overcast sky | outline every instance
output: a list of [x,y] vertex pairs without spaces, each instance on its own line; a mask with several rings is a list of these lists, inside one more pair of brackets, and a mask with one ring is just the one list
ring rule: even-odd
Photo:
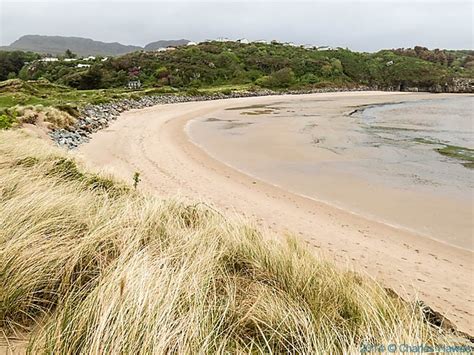
[[384,48],[407,47],[422,45],[430,48],[473,49],[473,6],[471,1],[446,0],[442,1],[387,1],[383,0],[361,1],[336,0],[328,1],[249,1],[196,1],[190,0],[166,1],[118,1],[106,0],[84,1],[70,0],[36,1],[0,0],[0,43],[5,46],[25,34],[57,35],[86,37],[107,42],[117,41],[125,44],[144,45],[155,40],[184,38],[197,41],[222,37],[290,41],[300,44],[339,46],[361,51],[372,51]]

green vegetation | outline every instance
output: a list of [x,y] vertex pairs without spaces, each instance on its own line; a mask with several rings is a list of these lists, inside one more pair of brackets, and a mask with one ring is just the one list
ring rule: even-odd
[[438,49],[430,50],[427,47],[415,46],[413,49],[409,48],[405,49],[403,48],[394,50],[395,53],[400,55],[414,57],[418,58],[452,68],[459,72],[466,71],[470,71],[472,76],[472,72],[474,69],[474,50],[442,50]]
[[[139,79],[146,87],[205,88],[226,85],[245,85],[266,87],[277,89],[367,85],[385,88],[400,88],[416,86],[426,90],[434,85],[443,85],[459,75],[473,77],[473,72],[466,63],[462,72],[454,59],[446,63],[411,54],[407,51],[394,51],[386,50],[375,53],[359,53],[344,49],[321,51],[288,46],[276,43],[268,44],[242,44],[234,42],[208,42],[193,46],[184,46],[172,51],[160,52],[135,52],[103,61],[99,57],[95,61],[49,62],[33,62],[22,70],[22,78],[32,80],[44,78],[52,82],[80,89],[121,88],[131,79]],[[470,63],[467,53],[462,62]],[[77,68],[78,64],[90,65],[88,67]]]
[[0,114],[0,130],[2,129],[6,129],[11,128],[16,121],[14,115]]
[[88,104],[97,104],[109,102],[114,100],[129,99],[138,99],[144,96],[158,95],[163,94],[176,93],[176,91],[165,88],[147,88],[137,91],[131,91],[124,88],[89,90],[79,90],[63,85],[55,84],[43,79],[26,81],[18,79],[13,79],[0,82],[0,111],[13,106],[18,105],[22,106],[33,105],[51,106],[69,113]]
[[88,173],[66,153],[20,130],[0,132],[0,332],[10,335],[20,331],[27,336],[31,353],[247,353],[358,353],[362,343],[455,344],[462,340],[428,324],[419,305],[406,303],[371,280],[349,271],[341,270],[312,254],[291,237],[284,240],[269,239],[251,226],[233,223],[203,204],[190,205],[174,201],[161,201],[106,177]]
[[4,51],[0,51],[0,81],[16,78],[19,74],[21,69],[29,62],[39,59],[40,55],[30,52],[14,51],[10,52]]
[[427,139],[423,138],[416,138],[415,141],[419,143],[440,146],[443,148],[434,148],[440,154],[459,161],[461,162],[461,164],[467,168],[474,168],[474,149],[472,149],[465,147],[451,145],[440,142]]
[[[128,98],[138,99],[142,96],[162,94],[178,95],[229,94],[236,91],[254,91],[264,88],[274,90],[296,90],[326,88],[347,88],[366,86],[383,89],[402,90],[413,87],[423,90],[443,90],[459,77],[474,78],[471,51],[430,51],[420,46],[414,49],[386,50],[375,53],[359,53],[344,49],[321,51],[289,46],[277,43],[267,44],[258,43],[244,44],[233,42],[208,42],[193,46],[183,46],[171,51],[159,52],[135,52],[112,58],[81,59],[68,49],[57,62],[40,61],[38,54],[22,52],[0,52],[0,80],[16,78],[0,82],[0,112],[3,128],[9,128],[16,120],[12,111],[6,112],[6,108],[30,106],[52,107],[75,117],[85,104],[98,104]],[[140,80],[142,87],[136,91],[124,88],[130,80]]]
[[10,128],[15,122],[24,123],[33,123],[33,124],[45,122],[50,123],[50,128],[62,128],[70,126],[78,116],[81,108],[88,104],[99,104],[109,102],[113,100],[129,99],[132,98],[137,99],[143,96],[158,94],[165,92],[159,88],[150,88],[135,92],[124,89],[77,90],[66,86],[52,83],[44,79],[26,81],[18,79],[12,79],[0,82],[0,129]]
[[468,168],[474,168],[474,149],[471,149],[464,147],[450,145],[446,145],[442,148],[435,149],[437,152],[445,156],[462,161],[464,166]]
[[140,181],[141,181],[140,174],[139,172],[135,172],[133,176],[133,186],[136,190]]

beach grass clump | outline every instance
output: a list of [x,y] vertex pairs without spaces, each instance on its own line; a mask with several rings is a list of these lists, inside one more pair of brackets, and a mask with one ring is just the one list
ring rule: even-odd
[[[28,351],[32,353],[75,353],[79,354],[130,353],[349,353],[358,352],[363,343],[378,344],[398,343],[419,344],[452,343],[451,336],[426,323],[420,306],[402,301],[373,281],[348,270],[342,270],[313,254],[292,237],[277,240],[266,236],[247,223],[231,221],[203,204],[190,205],[179,201],[165,201],[142,193],[136,189],[123,189],[113,178],[90,174],[67,153],[61,151],[21,131],[0,132],[0,291],[0,329],[6,334],[29,333]],[[105,180],[107,188],[97,189]],[[90,183],[91,176],[97,176],[95,183]]]

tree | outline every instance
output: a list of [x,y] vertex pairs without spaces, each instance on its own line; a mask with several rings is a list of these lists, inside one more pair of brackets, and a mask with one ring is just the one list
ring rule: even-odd
[[164,66],[157,68],[154,74],[154,75],[157,81],[161,82],[165,82],[168,85],[170,85],[170,71],[165,67]]
[[5,80],[10,76],[14,75],[12,73],[18,75],[19,72],[25,64],[25,62],[28,62],[38,58],[38,55],[30,52],[12,51],[13,52],[4,51],[0,51],[0,81]]
[[74,53],[69,49],[68,48],[65,52],[64,57],[67,58],[75,58],[78,56]]
[[80,88],[81,89],[95,89],[100,88],[102,80],[102,72],[98,65],[92,65],[82,76]]
[[289,87],[295,80],[295,74],[291,68],[284,68],[272,73],[271,75],[260,78],[256,81],[256,84],[264,87],[273,88],[282,88]]

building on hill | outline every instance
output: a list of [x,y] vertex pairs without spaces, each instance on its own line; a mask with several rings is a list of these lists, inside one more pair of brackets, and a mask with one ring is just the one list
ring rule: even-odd
[[248,39],[244,38],[240,39],[238,39],[237,42],[243,44],[248,44],[250,43]]
[[55,57],[46,57],[39,60],[42,62],[54,62],[59,61],[59,59]]
[[190,46],[195,46],[198,44],[195,42],[191,42],[193,41],[189,42],[185,45]]
[[127,88],[133,90],[140,89],[141,87],[141,81],[139,80],[130,80],[127,84]]

